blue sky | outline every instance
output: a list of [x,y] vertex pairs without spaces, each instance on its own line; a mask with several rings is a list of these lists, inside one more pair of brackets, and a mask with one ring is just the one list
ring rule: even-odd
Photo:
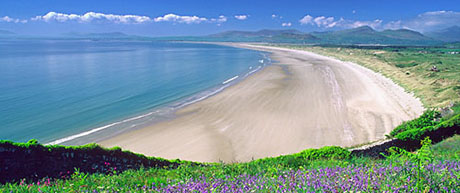
[[350,0],[301,0],[297,1],[281,0],[272,1],[246,0],[219,1],[205,0],[182,1],[174,0],[161,1],[153,0],[113,0],[109,1],[83,0],[76,1],[66,0],[1,0],[0,5],[0,29],[10,30],[22,34],[29,34],[52,35],[70,32],[104,32],[119,31],[132,34],[156,36],[181,35],[204,35],[229,30],[289,29],[297,29],[303,31],[316,31],[335,30],[369,25],[378,30],[389,29],[406,28],[421,31],[428,31],[460,24],[460,3],[455,0],[391,0],[372,1]]

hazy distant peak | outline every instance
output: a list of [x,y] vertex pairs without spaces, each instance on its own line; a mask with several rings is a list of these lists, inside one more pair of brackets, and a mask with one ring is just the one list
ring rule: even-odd
[[444,41],[451,42],[460,41],[460,27],[456,25],[449,27],[435,31],[429,32],[425,34],[430,37],[431,37]]
[[97,33],[83,33],[72,32],[64,34],[65,36],[78,37],[93,37],[116,38],[124,37],[128,37],[130,36],[126,34],[121,32],[115,32]]

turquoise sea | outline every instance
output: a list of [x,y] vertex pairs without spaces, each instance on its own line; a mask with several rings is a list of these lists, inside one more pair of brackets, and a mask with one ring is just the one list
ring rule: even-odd
[[172,118],[176,109],[206,98],[220,91],[270,63],[267,53],[244,49],[216,45],[147,41],[100,41],[78,40],[1,40],[0,45],[0,139],[4,139],[24,142],[30,139],[37,139],[42,143],[82,144],[99,140],[130,129],[134,129],[163,120]]

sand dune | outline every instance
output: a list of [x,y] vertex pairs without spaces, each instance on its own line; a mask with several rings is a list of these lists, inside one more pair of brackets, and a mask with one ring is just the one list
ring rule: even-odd
[[103,146],[121,146],[122,148],[152,156],[156,156],[171,159],[178,158],[186,160],[213,162],[222,161],[226,162],[247,161],[252,159],[298,152],[304,149],[332,145],[348,146],[383,138],[386,134],[403,121],[414,118],[423,112],[423,107],[421,102],[388,79],[372,71],[355,64],[344,62],[307,52],[274,47],[237,44],[226,44],[232,46],[268,51],[272,53],[271,58],[279,62],[262,70],[243,81],[206,100],[188,106],[178,111],[176,119],[159,123],[148,127],[122,134],[111,139],[100,142]]

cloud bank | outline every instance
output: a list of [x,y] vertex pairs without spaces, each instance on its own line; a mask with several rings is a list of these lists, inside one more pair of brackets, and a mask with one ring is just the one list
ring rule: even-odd
[[56,22],[67,22],[72,21],[80,23],[103,22],[121,24],[139,24],[153,22],[170,22],[177,23],[194,24],[198,24],[203,22],[214,23],[222,23],[227,21],[226,17],[222,15],[217,18],[208,18],[196,16],[186,16],[178,15],[171,13],[159,17],[153,18],[147,16],[135,15],[124,15],[108,14],[92,12],[88,12],[82,15],[76,14],[71,14],[52,12],[50,12],[42,16],[37,16],[30,19],[33,21]]
[[298,21],[302,25],[314,25],[320,28],[331,28],[335,27],[346,28],[354,28],[364,26],[370,26],[374,28],[379,28],[381,25],[383,21],[378,19],[377,20],[369,21],[359,21],[347,20],[343,18],[337,19],[333,17],[329,17],[323,16],[314,17],[310,15],[306,15]]
[[146,16],[132,15],[124,15],[106,14],[102,13],[88,12],[82,15],[74,14],[68,14],[62,13],[50,12],[42,16],[37,16],[30,19],[33,21],[42,21],[49,22],[53,21],[60,22],[75,21],[81,23],[87,23],[95,21],[106,22],[118,23],[127,24],[138,24],[152,21],[151,17]]
[[410,29],[419,31],[424,32],[432,30],[444,28],[460,24],[460,12],[448,11],[434,11],[432,12],[427,12],[417,15],[416,17],[404,20],[390,21],[384,23],[384,21],[380,19],[371,20],[367,21],[353,20],[348,20],[343,18],[337,19],[333,17],[322,16],[314,17],[308,14],[299,20],[300,25],[310,25],[315,26],[321,28],[331,28],[335,27],[340,28],[354,28],[364,26],[369,26],[376,29]]
[[414,18],[406,20],[400,20],[388,22],[384,27],[390,29],[395,29],[404,28],[416,30],[424,32],[436,29],[444,28],[449,27],[455,25],[460,25],[460,12],[448,11],[443,10],[443,11],[426,12],[418,15]]

